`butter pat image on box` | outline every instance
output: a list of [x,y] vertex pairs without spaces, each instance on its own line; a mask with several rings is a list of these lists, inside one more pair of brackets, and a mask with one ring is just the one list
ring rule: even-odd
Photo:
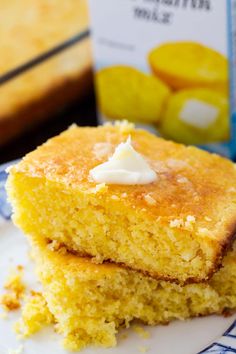
[[223,142],[228,140],[230,135],[229,108],[229,103],[228,98],[225,94],[206,89],[192,89],[179,91],[171,96],[169,100],[159,125],[159,130],[164,137],[172,139],[178,142],[182,142],[186,144],[203,144],[207,142]]

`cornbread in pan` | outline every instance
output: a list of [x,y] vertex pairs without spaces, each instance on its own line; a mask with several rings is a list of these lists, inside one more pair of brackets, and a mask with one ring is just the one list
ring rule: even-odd
[[[230,251],[223,260],[223,268],[215,274],[209,282],[182,286],[164,281],[158,281],[145,276],[139,272],[129,270],[117,265],[109,263],[96,265],[89,259],[65,253],[65,249],[60,248],[54,253],[44,242],[34,243],[32,250],[37,266],[37,272],[43,286],[43,295],[47,302],[50,311],[54,316],[57,323],[57,329],[64,337],[64,344],[67,349],[78,350],[88,345],[105,346],[115,346],[117,329],[122,325],[128,326],[133,319],[138,319],[147,324],[167,323],[175,319],[181,320],[192,317],[213,314],[221,314],[225,311],[228,313],[236,308],[236,250]],[[24,334],[24,316],[27,321],[27,331],[31,330],[30,318],[25,310],[22,325]],[[31,323],[34,329],[34,317]]]
[[[61,109],[62,106],[87,94],[92,85],[92,64],[90,44],[90,40],[86,40],[81,43],[75,45],[5,84],[0,87],[0,146],[18,134]],[[0,50],[1,54],[0,69],[0,76],[9,70],[13,69],[40,54],[59,44],[88,27],[88,17],[87,0],[79,0],[75,2],[71,0],[60,0],[60,6],[56,0],[43,0],[37,1],[29,0],[13,1],[2,0],[0,15]]]
[[[158,138],[144,130],[135,130],[132,125],[122,125],[82,128],[74,126],[65,132],[49,141],[28,155],[18,164],[11,168],[7,186],[9,197],[14,210],[13,220],[24,232],[38,239],[49,239],[61,244],[69,250],[79,254],[93,256],[95,262],[110,260],[130,268],[138,270],[155,278],[173,281],[181,283],[198,282],[209,279],[221,265],[223,255],[232,242],[236,227],[236,169],[232,162],[216,155],[210,154],[193,147],[188,147]],[[116,185],[96,184],[89,176],[90,170],[104,162],[111,156],[118,144],[127,140],[131,136],[133,146],[148,162],[151,168],[156,171],[157,181],[146,185]]]

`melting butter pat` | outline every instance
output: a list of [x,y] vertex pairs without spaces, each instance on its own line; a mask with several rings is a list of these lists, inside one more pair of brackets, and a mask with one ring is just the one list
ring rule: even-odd
[[181,121],[199,129],[203,129],[202,130],[206,129],[215,122],[219,114],[219,109],[213,105],[210,104],[199,100],[193,99],[191,99],[187,101],[179,115]]
[[96,183],[117,184],[127,185],[144,184],[148,184],[153,182],[157,180],[157,176],[155,172],[150,167],[146,161],[133,147],[131,143],[131,138],[129,137],[126,142],[122,143],[118,145],[113,155],[109,159],[108,161],[97,166],[90,171],[90,176]]

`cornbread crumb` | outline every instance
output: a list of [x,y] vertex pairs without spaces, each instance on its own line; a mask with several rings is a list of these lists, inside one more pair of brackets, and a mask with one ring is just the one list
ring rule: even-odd
[[114,126],[119,128],[120,132],[123,133],[128,133],[132,132],[135,128],[135,124],[132,123],[126,120],[121,120],[123,121],[115,121]]
[[102,256],[98,255],[96,256],[91,258],[91,262],[95,264],[99,264],[103,263],[104,259]]
[[141,337],[139,338],[145,339],[149,339],[150,337],[150,333],[144,329],[144,328],[140,326],[134,325],[133,328],[136,333]]
[[196,221],[195,217],[191,215],[188,215],[184,224],[185,229],[191,231],[193,230],[193,225]]
[[212,219],[206,216],[204,219],[209,222],[213,221],[212,220]]
[[46,245],[48,246],[46,246],[49,250],[54,251],[60,254],[66,254],[68,252],[65,246],[63,245],[59,242],[55,240],[51,241]]
[[186,218],[186,221],[185,221],[182,219],[175,219],[170,221],[170,227],[173,228],[181,228],[181,227],[185,229],[185,230],[192,231],[193,229],[193,225],[196,221],[196,218],[194,216],[190,215],[189,214]]
[[121,198],[117,197],[119,196],[113,195],[111,197],[112,200],[119,200]]
[[161,161],[154,161],[150,159],[147,159],[147,160],[149,164],[155,172],[158,172],[156,173],[160,175],[163,174],[168,173],[170,171],[168,167],[167,168],[166,164]]
[[188,215],[186,219],[187,219],[187,222],[195,223],[196,222],[196,218],[194,216],[190,215]]
[[189,183],[189,180],[185,177],[179,177],[177,180],[178,183]]
[[112,152],[112,144],[111,144],[107,142],[100,142],[102,143],[97,143],[94,145],[93,152],[96,158],[99,159],[103,159],[105,157],[109,156]]
[[15,323],[14,328],[16,333],[20,335],[20,337],[25,338],[39,331],[43,327],[52,323],[53,323],[53,316],[50,312],[48,308],[47,304],[44,298],[41,293],[36,292],[32,291],[30,296],[27,298],[22,310],[21,318]]
[[91,190],[93,194],[94,193],[104,193],[106,192],[108,188],[106,184],[104,183],[99,183],[101,184],[97,184],[96,187]]
[[171,220],[170,223],[170,227],[173,228],[179,228],[183,226],[184,224],[183,220],[181,219],[173,219],[175,220]]
[[25,290],[25,286],[22,281],[23,273],[23,267],[20,265],[18,265],[15,270],[12,270],[4,285],[5,290],[14,291],[12,292],[16,293],[17,297],[20,297],[23,293]]
[[68,128],[68,130],[75,129],[79,126],[75,123],[72,123]]
[[210,236],[210,231],[206,228],[198,228],[198,234],[202,236]]
[[142,353],[148,353],[146,352],[150,349],[149,348],[144,346],[139,346],[141,347],[138,347],[139,352]]
[[5,170],[6,173],[9,174],[11,170],[15,165],[16,164],[12,164],[8,166]]
[[60,247],[60,242],[57,241],[57,240],[53,240],[51,241],[47,244],[47,248],[52,251],[58,251]]
[[167,161],[167,165],[168,167],[176,170],[176,171],[188,168],[190,167],[188,163],[182,160],[172,159],[168,159]]
[[157,202],[156,201],[150,194],[146,194],[144,197],[144,198],[147,203],[147,204],[152,205],[156,205]]
[[13,311],[19,309],[21,304],[19,299],[15,296],[17,295],[13,293],[6,293],[2,295],[0,299],[0,303],[6,311]]
[[22,298],[24,294],[25,290],[25,286],[23,282],[22,283],[23,271],[23,267],[21,266],[17,266],[17,268],[11,271],[9,276],[6,281],[4,285],[5,290],[6,288],[6,293],[3,294],[0,298],[0,303],[3,307],[5,310],[10,311],[16,310],[21,307],[19,306],[21,305],[20,301]]
[[24,349],[23,345],[21,345],[16,349],[10,349],[8,350],[8,354],[22,354],[24,350]]

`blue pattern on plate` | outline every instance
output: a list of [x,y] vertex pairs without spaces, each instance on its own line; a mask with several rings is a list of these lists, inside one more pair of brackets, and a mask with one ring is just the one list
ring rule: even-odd
[[236,353],[236,321],[234,321],[232,325],[228,328],[221,338],[220,338],[214,343],[209,346],[198,354],[208,354],[212,353],[217,354],[229,354]]
[[9,220],[11,217],[11,207],[9,203],[7,201],[7,196],[5,188],[5,184],[7,177],[7,172],[4,170],[11,164],[5,164],[0,167],[0,217],[1,217],[6,220]]
[[[234,321],[232,325],[228,328],[221,338],[220,338],[215,342],[210,345],[202,351],[197,354],[236,354],[236,321]],[[14,162],[0,166],[0,216],[7,220],[11,219],[11,207],[7,201],[7,196],[5,188],[5,184],[7,177],[7,173],[5,169],[16,162],[15,160]]]

